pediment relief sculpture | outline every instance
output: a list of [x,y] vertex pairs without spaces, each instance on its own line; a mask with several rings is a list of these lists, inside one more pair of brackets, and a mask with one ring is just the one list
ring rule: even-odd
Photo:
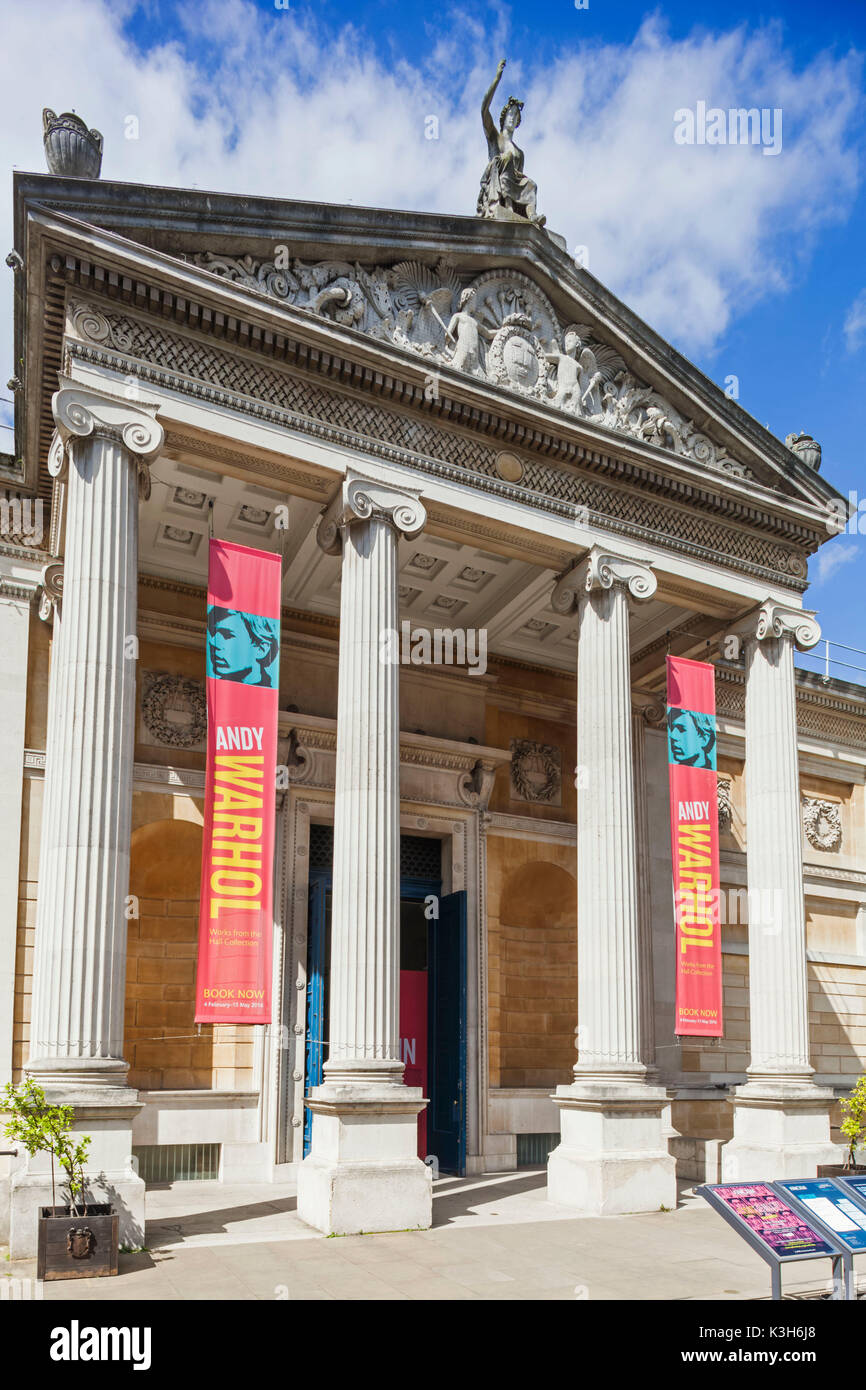
[[237,284],[381,340],[410,350],[432,363],[449,367],[553,406],[564,413],[666,449],[705,466],[747,479],[752,474],[652,387],[638,380],[614,349],[597,338],[591,325],[574,323],[563,326],[546,294],[527,276],[515,270],[487,271],[466,284],[446,258],[431,266],[413,260],[367,269],[357,262],[325,261],[309,265],[286,254],[281,260],[265,261],[204,251],[187,258],[192,264]]

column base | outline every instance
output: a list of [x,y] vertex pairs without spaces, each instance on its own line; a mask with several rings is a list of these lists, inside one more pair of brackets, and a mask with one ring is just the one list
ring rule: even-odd
[[668,1100],[665,1089],[636,1082],[581,1082],[558,1087],[553,1099],[560,1110],[561,1142],[548,1159],[548,1200],[588,1215],[608,1215],[652,1211],[676,1207],[675,1159],[668,1151],[663,1124]]
[[815,1177],[819,1166],[838,1162],[838,1152],[830,1139],[830,1109],[835,1099],[830,1089],[818,1087],[809,1080],[771,1080],[761,1079],[737,1087],[728,1099],[734,1108],[734,1136],[724,1147],[722,1155],[722,1181],[733,1182]]
[[[136,1090],[125,1087],[66,1085],[61,1088],[45,1084],[46,1098],[52,1103],[74,1106],[73,1135],[91,1137],[86,1173],[88,1198],[95,1203],[110,1203],[119,1213],[119,1244],[138,1249],[144,1245],[145,1219],[145,1185],[134,1169],[132,1153],[132,1120],[141,1108]],[[11,1259],[33,1258],[37,1252],[39,1208],[52,1204],[51,1164],[49,1156],[43,1153],[31,1156],[21,1153],[9,1184],[9,1243]],[[55,1166],[56,1204],[64,1204],[68,1198],[62,1190],[63,1173]]]
[[311,1152],[298,1169],[298,1216],[327,1235],[426,1229],[432,1225],[432,1173],[417,1156],[417,1115],[427,1103],[420,1089],[389,1083],[326,1083],[315,1090],[308,1104],[313,1113]]

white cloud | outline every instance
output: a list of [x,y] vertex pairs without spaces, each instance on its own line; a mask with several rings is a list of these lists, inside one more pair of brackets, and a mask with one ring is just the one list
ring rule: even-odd
[[[105,135],[104,178],[274,196],[472,214],[486,154],[479,116],[480,98],[507,43],[507,22],[500,13],[484,28],[476,17],[441,11],[420,61],[385,64],[351,25],[334,36],[293,10],[268,13],[243,0],[210,0],[206,6],[182,6],[183,26],[172,40],[141,53],[124,39],[122,21],[135,7],[132,0],[34,0],[6,11],[0,72],[6,115],[0,134],[0,166],[42,170],[41,107],[74,108]],[[858,177],[847,143],[856,111],[858,69],[854,58],[820,54],[798,72],[785,52],[781,30],[734,31],[673,40],[649,21],[631,43],[568,52],[548,67],[510,62],[500,92],[526,98],[521,144],[551,227],[565,235],[570,246],[588,245],[591,271],[687,353],[710,350],[733,318],[769,292],[784,290],[824,221],[846,215]],[[785,145],[777,159],[745,147],[681,147],[673,141],[674,111],[702,100],[717,106],[782,107]],[[11,285],[6,282],[0,359],[11,371]],[[8,175],[0,185],[0,225],[11,246],[11,190]],[[140,139],[124,139],[124,117],[138,116]],[[439,118],[439,140],[425,140],[426,116]]]
[[840,542],[835,544],[829,542],[819,551],[814,559],[816,573],[812,582],[816,585],[827,581],[839,570],[856,559],[860,551],[856,544],[845,545]]
[[843,327],[848,352],[852,353],[857,351],[866,341],[866,288],[855,297],[848,310]]

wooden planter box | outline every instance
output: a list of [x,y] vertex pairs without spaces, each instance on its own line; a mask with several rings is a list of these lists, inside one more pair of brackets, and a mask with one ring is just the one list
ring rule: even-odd
[[87,1215],[72,1215],[69,1206],[42,1207],[39,1220],[37,1262],[37,1279],[51,1280],[98,1277],[116,1275],[118,1270],[118,1214],[107,1204],[87,1205]]
[[817,1177],[822,1178],[830,1178],[858,1174],[866,1174],[866,1166],[861,1165],[857,1165],[853,1168],[840,1164],[835,1165],[819,1165],[817,1171]]

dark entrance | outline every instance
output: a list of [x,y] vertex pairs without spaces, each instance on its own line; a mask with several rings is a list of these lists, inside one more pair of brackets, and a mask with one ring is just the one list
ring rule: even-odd
[[[419,1117],[419,1157],[436,1154],[441,1171],[462,1174],[465,1166],[466,1022],[466,893],[441,896],[441,842],[421,837],[401,836],[400,923],[400,1045],[407,1085],[420,1086],[430,1102]],[[306,1009],[306,1093],[321,1083],[328,1052],[328,986],[330,970],[330,941],[333,834],[331,826],[311,826]],[[304,1156],[310,1151],[312,1114],[305,1111]]]

